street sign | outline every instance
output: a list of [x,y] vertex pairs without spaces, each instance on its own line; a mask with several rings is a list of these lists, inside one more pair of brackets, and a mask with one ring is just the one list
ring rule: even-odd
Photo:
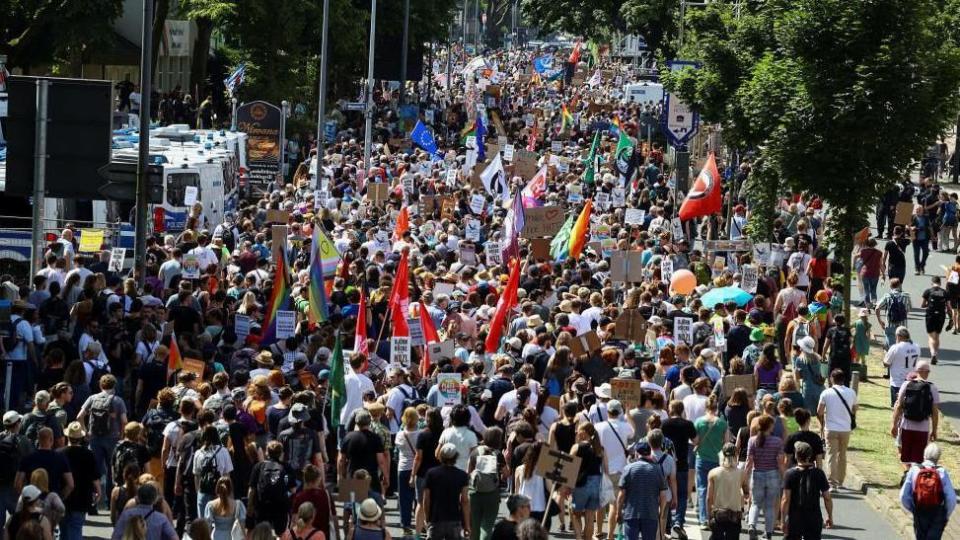
[[[699,113],[679,97],[669,93],[665,95],[664,113],[661,120],[662,128],[672,145],[679,147],[685,144],[696,135],[699,127]],[[690,61],[673,61],[668,63],[670,71],[679,71],[687,67],[698,68],[700,64]]]
[[366,104],[363,102],[345,102],[344,109],[348,111],[361,111],[365,110]]

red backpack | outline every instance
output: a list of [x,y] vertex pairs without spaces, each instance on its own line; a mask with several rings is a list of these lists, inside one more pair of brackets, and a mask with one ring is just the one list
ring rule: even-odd
[[942,482],[937,467],[921,467],[914,479],[913,486],[913,493],[915,508],[920,509],[931,509],[936,508],[942,505],[944,501]]

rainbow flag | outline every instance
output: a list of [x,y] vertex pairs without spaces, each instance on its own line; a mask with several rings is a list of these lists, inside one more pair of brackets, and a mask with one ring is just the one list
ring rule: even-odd
[[171,332],[168,358],[168,372],[174,372],[180,370],[183,366],[182,357],[176,337],[175,332]]
[[592,209],[592,199],[587,199],[583,209],[573,226],[570,237],[569,244],[569,257],[573,259],[578,259],[586,244],[590,226],[590,217]]
[[621,129],[621,125],[620,121],[619,116],[615,115],[613,118],[612,123],[610,130],[613,135],[619,136],[620,131]]
[[318,224],[314,226],[313,239],[311,244],[310,267],[309,297],[308,316],[311,323],[316,324],[328,320],[329,316],[328,300],[324,282],[325,269],[323,263],[321,239],[325,235],[321,232],[321,228]]
[[290,298],[291,286],[284,256],[279,252],[275,258],[276,269],[271,292],[265,310],[265,317],[262,325],[263,333],[260,344],[264,346],[269,345],[277,341],[276,334],[276,315],[278,311],[288,309],[291,300]]
[[311,265],[313,260],[314,249],[318,250],[319,260],[322,271],[324,277],[332,277],[336,275],[337,268],[341,260],[339,253],[335,245],[323,231],[321,225],[315,225],[311,248]]
[[561,113],[562,121],[560,129],[560,133],[562,133],[569,127],[573,125],[574,120],[573,115],[569,111],[566,104],[563,104]]

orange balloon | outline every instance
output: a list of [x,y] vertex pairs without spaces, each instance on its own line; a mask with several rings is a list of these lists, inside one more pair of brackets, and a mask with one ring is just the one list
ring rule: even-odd
[[670,289],[673,293],[683,295],[688,295],[693,292],[697,285],[697,280],[695,275],[691,271],[684,269],[673,271],[670,283]]

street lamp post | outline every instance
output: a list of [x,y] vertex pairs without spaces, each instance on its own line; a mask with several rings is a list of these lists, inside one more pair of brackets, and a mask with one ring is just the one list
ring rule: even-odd
[[371,168],[371,155],[372,133],[374,78],[374,62],[377,0],[371,0],[371,7],[368,56],[367,87],[365,113],[366,117],[365,126],[364,159],[364,165],[368,175]]
[[409,36],[409,14],[410,4],[409,0],[404,0],[404,10],[403,29],[400,74],[400,91],[398,103],[402,105],[405,101],[407,66],[408,58]]
[[327,80],[328,54],[328,34],[329,12],[329,0],[323,0],[323,15],[321,39],[321,55],[320,76],[318,96],[318,120],[316,140],[317,142],[317,149],[318,171],[322,164],[322,158],[325,145],[324,127],[325,121],[325,107]]

